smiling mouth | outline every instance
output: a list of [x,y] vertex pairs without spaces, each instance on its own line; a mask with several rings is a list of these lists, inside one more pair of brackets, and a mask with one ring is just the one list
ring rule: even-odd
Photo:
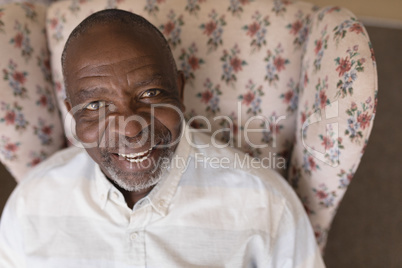
[[118,153],[119,158],[120,157],[122,157],[127,161],[128,161],[132,163],[140,163],[147,159],[149,159],[148,158],[153,150],[156,146],[156,145],[147,150],[142,152],[126,154],[122,154]]

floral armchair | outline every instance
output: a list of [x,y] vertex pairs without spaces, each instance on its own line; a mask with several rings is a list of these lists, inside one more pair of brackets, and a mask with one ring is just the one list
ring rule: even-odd
[[310,218],[319,246],[324,249],[329,228],[338,206],[360,162],[373,124],[377,100],[377,75],[373,50],[364,26],[347,10],[337,7],[320,8],[307,3],[272,0],[233,0],[217,1],[195,0],[69,0],[56,2],[49,6],[25,3],[4,5],[0,10],[0,49],[3,78],[0,82],[0,159],[18,181],[35,165],[66,145],[65,132],[69,141],[73,141],[70,125],[63,126],[67,114],[63,104],[65,95],[60,60],[65,41],[72,29],[89,14],[105,8],[119,8],[135,12],[150,20],[167,38],[179,69],[183,70],[187,80],[185,92],[186,118],[193,127],[206,128],[211,123],[211,132],[218,131],[217,138],[261,159],[263,163],[281,173],[298,194]]

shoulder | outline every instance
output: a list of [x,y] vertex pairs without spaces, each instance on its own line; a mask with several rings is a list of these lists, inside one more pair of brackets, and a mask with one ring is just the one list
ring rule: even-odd
[[199,175],[197,180],[187,178],[189,182],[195,184],[199,187],[209,186],[224,189],[233,193],[242,193],[248,195],[243,197],[256,200],[256,205],[263,204],[268,206],[272,205],[285,211],[298,214],[304,211],[296,194],[285,179],[276,171],[262,164],[258,159],[250,157],[243,152],[232,147],[216,144],[210,136],[200,133],[194,133],[193,138],[194,145],[190,154],[192,159],[189,166],[190,172]]
[[95,162],[91,159],[84,149],[73,147],[62,150],[56,153],[30,171],[27,175],[17,186],[8,201],[9,205],[14,205],[20,208],[24,208],[27,210],[38,208],[41,206],[58,206],[57,202],[65,201],[66,197],[71,196],[75,189],[80,185],[86,184],[90,178],[95,166]]

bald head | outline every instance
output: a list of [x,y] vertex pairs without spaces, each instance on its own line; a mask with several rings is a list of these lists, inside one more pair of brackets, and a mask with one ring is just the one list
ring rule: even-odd
[[72,44],[94,28],[101,26],[117,26],[129,33],[137,33],[146,32],[155,37],[159,41],[159,45],[161,49],[168,58],[171,66],[175,73],[177,72],[176,65],[168,43],[161,32],[157,28],[144,18],[133,13],[117,9],[107,9],[94,13],[81,22],[72,32],[68,38],[63,50],[61,61],[62,63],[62,69],[65,83],[67,89],[66,72],[66,61],[73,55],[69,55],[69,51]]

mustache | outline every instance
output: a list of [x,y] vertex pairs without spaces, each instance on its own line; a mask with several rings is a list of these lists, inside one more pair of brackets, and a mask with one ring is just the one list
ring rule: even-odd
[[125,148],[140,148],[147,145],[158,148],[158,145],[166,145],[172,143],[172,136],[171,132],[167,129],[156,129],[152,130],[151,126],[147,126],[147,127],[141,130],[137,135],[133,137],[129,137],[122,135],[111,136],[106,140],[100,143],[104,148],[108,148],[108,150],[115,150]]

